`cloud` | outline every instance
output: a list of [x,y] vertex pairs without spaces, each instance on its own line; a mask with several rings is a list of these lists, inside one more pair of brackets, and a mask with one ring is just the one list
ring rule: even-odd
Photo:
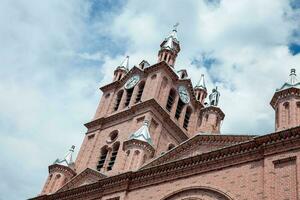
[[131,0],[125,1],[63,1],[55,0],[39,2],[29,0],[25,3],[17,0],[4,0],[0,9],[0,83],[0,150],[3,155],[0,159],[0,178],[7,181],[0,183],[1,199],[23,199],[39,194],[47,174],[47,166],[58,157],[62,156],[72,143],[79,148],[86,129],[81,125],[91,119],[96,109],[100,97],[99,86],[110,82],[113,75],[113,69],[120,64],[126,55],[130,55],[131,67],[146,58],[153,65],[157,60],[157,53],[160,43],[170,32],[173,24],[179,21],[178,36],[182,47],[176,62],[176,69],[186,68],[194,84],[199,80],[201,72],[205,74],[209,91],[217,84],[221,94],[220,105],[226,115],[222,128],[223,133],[244,133],[261,134],[273,131],[274,113],[269,103],[274,92],[288,78],[289,68],[296,67],[299,72],[300,54],[290,52],[291,44],[299,45],[299,7],[295,2],[258,0],[232,1],[228,0],[216,1],[172,1],[149,1]]

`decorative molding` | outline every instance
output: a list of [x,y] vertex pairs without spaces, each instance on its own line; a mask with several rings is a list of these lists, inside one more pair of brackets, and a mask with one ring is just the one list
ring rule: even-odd
[[[294,128],[261,136],[256,137],[251,140],[227,147],[180,160],[167,163],[133,172],[128,172],[114,176],[102,179],[95,183],[89,185],[85,185],[77,188],[49,195],[40,196],[32,199],[40,200],[45,199],[72,199],[89,196],[98,195],[111,194],[117,192],[126,191],[154,184],[186,177],[197,174],[220,169],[248,162],[262,160],[271,153],[270,149],[272,149],[273,154],[277,154],[280,151],[289,151],[300,148],[300,127]],[[281,149],[277,150],[280,145]],[[266,149],[268,152],[265,154]]]

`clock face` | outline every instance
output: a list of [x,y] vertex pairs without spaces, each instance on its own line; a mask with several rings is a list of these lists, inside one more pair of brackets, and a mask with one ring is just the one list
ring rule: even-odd
[[190,98],[189,94],[185,86],[179,86],[178,90],[180,99],[182,100],[182,102],[187,104],[188,102],[189,104]]
[[131,89],[132,88],[138,83],[140,79],[139,75],[135,75],[131,77],[125,84],[125,89]]

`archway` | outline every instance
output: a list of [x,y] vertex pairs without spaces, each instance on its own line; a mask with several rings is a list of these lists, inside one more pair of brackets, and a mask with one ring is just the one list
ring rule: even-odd
[[166,197],[161,200],[234,200],[224,193],[218,190],[211,188],[201,187],[197,187],[195,188],[189,188],[178,191],[175,192],[170,194]]

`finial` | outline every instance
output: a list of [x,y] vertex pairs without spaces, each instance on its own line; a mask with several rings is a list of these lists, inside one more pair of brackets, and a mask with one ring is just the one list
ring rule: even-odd
[[290,84],[293,85],[297,83],[296,70],[295,68],[292,68],[290,72]]
[[217,106],[219,101],[220,93],[219,94],[218,89],[217,87],[213,89],[211,94],[209,96],[210,105],[213,106]]
[[196,84],[195,89],[197,88],[201,88],[205,90],[206,90],[205,79],[204,78],[204,74],[201,74],[201,77],[198,83]]
[[173,31],[176,31],[177,33],[177,28],[179,25],[178,21],[177,23],[173,25]]

